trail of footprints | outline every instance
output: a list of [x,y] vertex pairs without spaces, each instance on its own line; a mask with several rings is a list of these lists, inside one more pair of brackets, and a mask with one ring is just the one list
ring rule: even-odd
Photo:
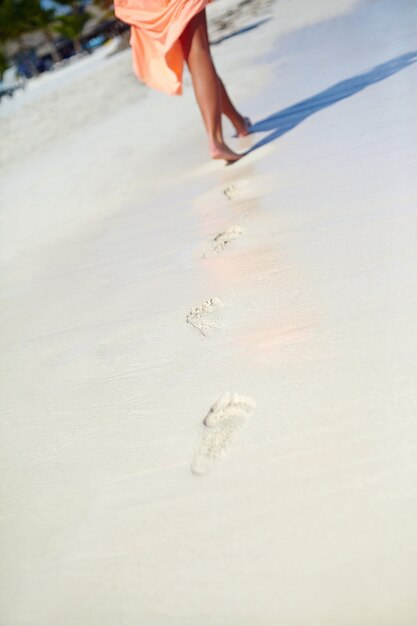
[[[234,224],[225,229],[224,231],[217,234],[210,243],[210,248],[202,257],[206,258],[212,254],[218,254],[222,252],[228,244],[241,236],[244,232],[244,228],[239,224]],[[246,197],[246,189],[248,185],[247,181],[240,181],[240,183],[232,184],[224,188],[223,193],[230,201],[236,200],[238,201]]]
[[[212,406],[203,421],[205,432],[191,464],[191,469],[194,474],[199,475],[207,474],[217,462],[223,458],[233,442],[237,434],[253,411],[256,405],[252,398],[235,393],[225,392]],[[225,305],[219,297],[213,297],[192,308],[186,317],[186,321],[205,337],[210,335],[212,331],[223,327],[221,319],[221,310]],[[211,253],[220,254],[228,244],[242,235],[244,231],[240,225],[232,225],[223,232],[219,233],[211,242],[210,251],[203,256],[207,257]],[[230,201],[240,196],[240,188],[233,185],[225,188],[223,192]]]

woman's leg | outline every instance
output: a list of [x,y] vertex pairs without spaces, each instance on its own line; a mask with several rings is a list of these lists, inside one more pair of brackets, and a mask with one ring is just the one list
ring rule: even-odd
[[222,103],[220,83],[215,70],[210,51],[208,36],[205,9],[193,17],[188,24],[181,38],[185,58],[189,67],[196,99],[202,114],[209,140],[209,147],[212,158],[233,161],[238,160],[241,156],[231,150],[224,142],[221,123]]
[[239,136],[244,136],[249,134],[250,123],[249,119],[242,116],[236,109],[230,99],[223,83],[219,76],[218,78],[220,91],[222,113],[227,116],[235,128]]

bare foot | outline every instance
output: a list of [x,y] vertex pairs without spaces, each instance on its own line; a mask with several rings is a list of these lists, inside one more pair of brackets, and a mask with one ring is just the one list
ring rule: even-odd
[[250,133],[251,122],[249,118],[241,116],[240,120],[236,123],[234,123],[234,125],[238,137],[241,137],[249,135]]
[[234,162],[238,160],[244,155],[238,154],[232,151],[227,145],[223,143],[213,142],[210,147],[210,154],[213,160],[214,159],[224,160],[228,162]]

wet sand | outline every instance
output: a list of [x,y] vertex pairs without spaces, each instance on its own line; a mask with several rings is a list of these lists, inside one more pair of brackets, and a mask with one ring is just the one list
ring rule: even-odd
[[306,3],[282,1],[234,21],[226,15],[239,3],[217,1],[211,7],[215,62],[232,95],[255,123],[252,136],[238,141],[226,125],[232,147],[251,152],[233,167],[207,161],[204,133],[189,83],[183,98],[169,98],[140,86],[131,73],[129,51],[88,59],[79,71],[48,77],[0,109],[0,128],[6,147],[1,176],[1,405],[2,545],[0,622],[8,626],[225,626],[305,626],[416,626],[415,579],[417,575],[416,266],[417,9],[411,0]]

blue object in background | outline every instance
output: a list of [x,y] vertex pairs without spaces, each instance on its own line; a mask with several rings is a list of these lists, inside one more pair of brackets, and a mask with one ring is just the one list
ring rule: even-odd
[[87,42],[84,46],[86,48],[90,50],[94,49],[98,47],[99,47],[105,43],[106,39],[104,35],[99,35],[95,37],[94,37]]

